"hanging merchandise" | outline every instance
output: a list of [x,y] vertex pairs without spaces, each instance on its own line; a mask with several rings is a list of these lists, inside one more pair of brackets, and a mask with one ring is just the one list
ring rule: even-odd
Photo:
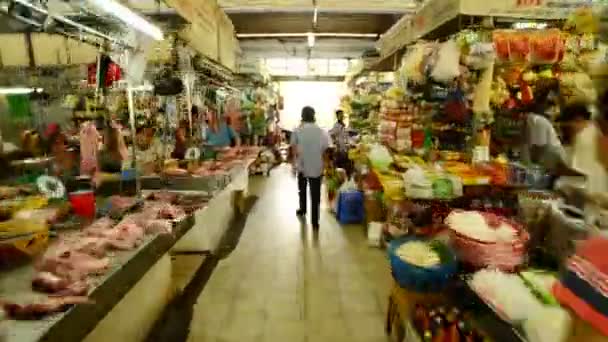
[[[100,55],[98,63],[92,63],[88,65],[88,85],[94,85],[99,88],[107,88],[112,86],[116,82],[122,79],[122,71],[120,67],[117,63],[113,62],[109,56],[105,55]],[[100,79],[97,81],[97,75],[100,75]],[[99,65],[100,70],[97,69]]]
[[80,171],[81,175],[86,175],[91,176],[95,173],[98,164],[97,157],[100,136],[93,122],[88,122],[83,125],[80,131],[80,148],[81,158]]
[[11,121],[18,123],[24,123],[29,122],[32,118],[31,104],[30,102],[29,95],[7,95],[6,97],[9,109],[9,112]]
[[442,43],[438,51],[437,60],[434,65],[431,72],[431,77],[438,82],[447,83],[452,81],[460,75],[460,67],[459,63],[460,59],[460,50],[457,44],[454,40],[449,40],[443,43]]
[[529,45],[530,43],[530,62],[537,64],[551,64],[560,62],[563,58],[565,49],[564,40],[560,30],[556,29],[549,30],[541,30],[531,35]]
[[400,72],[403,77],[409,82],[413,84],[420,84],[424,82],[424,75],[422,67],[423,60],[425,56],[429,54],[430,48],[429,50],[430,44],[426,43],[419,43],[410,48],[409,48],[407,53],[403,56],[401,64]]
[[473,102],[472,109],[473,113],[489,113],[491,110],[490,103],[492,88],[492,82],[494,74],[494,62],[489,67],[483,71],[481,76],[479,82],[475,88],[473,96]]
[[184,89],[184,85],[180,77],[175,74],[171,69],[165,68],[156,75],[153,82],[154,86],[154,91],[156,95],[167,96],[174,96],[182,93]]

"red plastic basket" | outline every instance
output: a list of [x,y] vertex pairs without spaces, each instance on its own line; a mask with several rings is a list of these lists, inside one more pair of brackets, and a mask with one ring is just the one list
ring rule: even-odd
[[488,222],[492,222],[496,226],[500,223],[504,222],[512,226],[516,232],[516,238],[512,241],[508,243],[500,242],[488,242],[477,240],[461,234],[454,230],[449,224],[449,220],[445,219],[450,232],[450,242],[460,261],[465,263],[475,268],[481,268],[490,267],[509,272],[514,271],[526,261],[527,253],[527,244],[529,240],[529,234],[520,224],[506,218],[490,213],[485,213],[481,213]]

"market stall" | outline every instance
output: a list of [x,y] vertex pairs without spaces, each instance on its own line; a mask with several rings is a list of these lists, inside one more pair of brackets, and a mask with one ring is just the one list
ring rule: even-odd
[[[596,248],[606,241],[598,235],[606,226],[599,221],[592,206],[605,190],[585,184],[585,179],[555,179],[565,175],[545,159],[552,153],[546,150],[540,159],[528,156],[531,112],[542,114],[558,143],[568,135],[554,120],[570,104],[594,105],[598,95],[593,86],[593,68],[603,62],[604,47],[598,44],[598,21],[591,8],[578,8],[579,3],[510,1],[498,4],[464,1],[429,1],[405,24],[401,21],[383,37],[380,44],[387,52],[385,59],[403,51],[402,61],[391,84],[362,106],[348,98],[344,100],[368,116],[377,115],[377,132],[365,132],[349,156],[356,164],[357,189],[348,181],[338,195],[338,211],[365,207],[369,244],[387,247],[395,285],[389,300],[386,331],[400,341],[576,341],[582,338],[605,340],[599,309],[603,298],[587,296],[602,286],[593,280],[603,276]],[[373,83],[365,87],[379,90],[380,84]],[[580,191],[586,195],[571,196]]]
[[[248,185],[248,167],[258,154],[257,148],[214,148],[211,156],[203,156],[197,148],[174,158],[178,138],[185,148],[200,146],[195,134],[201,118],[193,116],[192,106],[207,84],[229,89],[226,68],[199,56],[182,41],[170,34],[167,58],[148,63],[150,39],[162,39],[163,33],[144,19],[146,30],[125,27],[128,38],[109,36],[65,18],[56,17],[67,28],[57,31],[72,37],[70,25],[91,35],[99,54],[86,67],[57,69],[51,76],[61,75],[70,86],[48,88],[52,95],[43,97],[39,77],[26,79],[33,90],[19,93],[18,99],[10,98],[9,110],[22,117],[19,128],[27,127],[20,150],[7,157],[7,176],[2,179],[2,238],[0,242],[2,272],[0,300],[5,313],[0,324],[0,336],[8,341],[104,341],[108,330],[119,340],[144,340],[175,292],[172,276],[171,254],[183,252],[204,254],[214,252],[234,215],[236,193],[246,194]],[[33,99],[63,99],[63,108],[72,113],[67,122],[49,124],[46,117],[29,115],[29,102]],[[26,1],[16,1],[19,5],[47,15],[46,10]],[[113,28],[124,29],[112,19]],[[187,127],[179,126],[182,121],[187,121]]]

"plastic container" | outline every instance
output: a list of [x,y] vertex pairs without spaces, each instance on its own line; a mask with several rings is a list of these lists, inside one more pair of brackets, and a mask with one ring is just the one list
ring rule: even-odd
[[94,219],[96,211],[95,196],[93,191],[87,191],[72,192],[68,196],[74,212],[78,216]]
[[430,242],[439,255],[441,263],[435,266],[426,268],[413,265],[404,261],[397,255],[397,251],[402,244],[411,241],[419,240],[420,239],[410,237],[406,237],[394,240],[389,244],[388,253],[393,277],[398,284],[403,288],[418,292],[441,292],[456,273],[457,269],[457,263],[456,256],[449,247],[439,242]]
[[340,224],[353,224],[362,223],[365,218],[365,208],[364,204],[365,200],[364,195],[361,191],[354,190],[352,191],[343,191],[339,193],[336,214]]

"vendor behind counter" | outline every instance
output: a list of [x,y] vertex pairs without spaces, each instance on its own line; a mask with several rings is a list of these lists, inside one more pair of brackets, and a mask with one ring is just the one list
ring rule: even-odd
[[103,146],[99,154],[99,168],[102,173],[121,173],[123,165],[128,159],[129,154],[119,129],[117,126],[109,126],[104,129],[103,142]]
[[240,138],[230,126],[229,123],[229,118],[224,118],[223,120],[219,120],[215,125],[211,124],[207,127],[206,138],[206,145],[216,148],[229,147],[233,144],[240,147]]
[[[138,168],[145,174],[153,173],[160,170],[162,161],[164,160],[166,155],[164,146],[158,137],[155,136],[155,130],[152,126],[146,125],[136,129],[135,153],[137,158]],[[132,154],[134,149],[128,147],[128,158],[123,163],[123,169],[129,169],[133,167],[132,162],[133,158]]]

